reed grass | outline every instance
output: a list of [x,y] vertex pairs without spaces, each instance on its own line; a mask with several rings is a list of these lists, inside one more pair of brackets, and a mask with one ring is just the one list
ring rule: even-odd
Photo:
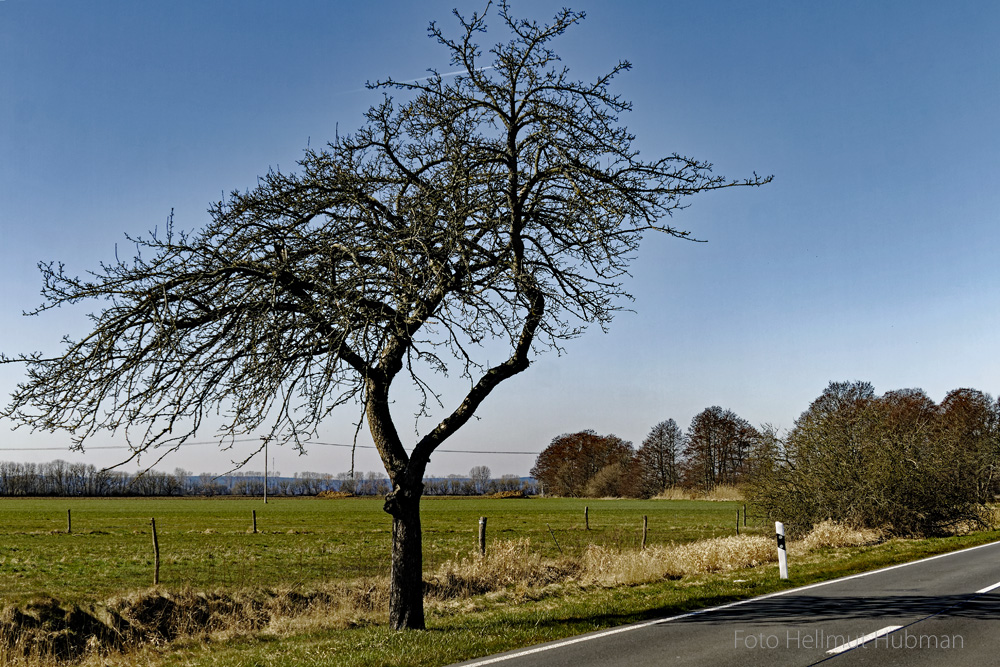
[[718,502],[735,501],[742,501],[744,497],[741,487],[729,485],[719,485],[708,491],[703,491],[685,487],[676,486],[668,487],[654,497],[658,500],[705,500]]

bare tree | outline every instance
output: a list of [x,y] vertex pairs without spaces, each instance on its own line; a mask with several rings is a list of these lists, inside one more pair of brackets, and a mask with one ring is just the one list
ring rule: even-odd
[[688,430],[684,452],[684,475],[686,484],[709,492],[718,485],[735,485],[743,481],[747,468],[748,460],[760,435],[754,427],[730,410],[724,410],[716,405],[704,410],[693,418]]
[[638,482],[640,495],[647,496],[654,495],[679,482],[680,476],[680,463],[686,442],[684,433],[672,418],[655,425],[646,437],[636,455],[637,471],[640,478]]
[[[461,427],[500,383],[527,369],[533,354],[580,334],[589,322],[606,326],[627,295],[621,283],[644,232],[655,231],[686,239],[688,234],[662,222],[694,193],[743,185],[756,187],[771,179],[728,180],[711,172],[711,164],[679,155],[644,162],[617,117],[631,106],[609,88],[614,78],[631,67],[624,61],[590,84],[573,80],[550,43],[585,15],[562,9],[548,25],[513,18],[502,1],[497,12],[510,34],[484,54],[476,40],[487,30],[484,15],[456,16],[461,28],[453,39],[432,22],[428,32],[449,54],[458,76],[432,75],[418,82],[381,81],[370,86],[387,92],[355,135],[341,137],[321,150],[307,150],[297,173],[268,172],[251,191],[237,192],[210,208],[211,222],[195,234],[167,232],[134,239],[141,254],[79,278],[66,274],[61,264],[42,265],[46,301],[36,313],[86,299],[101,302],[90,334],[67,342],[62,355],[25,357],[28,376],[2,414],[37,429],[69,429],[80,447],[99,430],[127,432],[135,452],[172,450],[196,433],[207,414],[221,413],[225,437],[263,431],[267,439],[302,446],[334,408],[358,402],[392,484],[384,509],[393,516],[390,621],[394,628],[423,628],[420,504],[424,471],[434,450]],[[468,379],[467,393],[407,449],[390,412],[390,389],[399,377],[409,377],[423,396],[422,413],[441,408],[431,380],[452,369]],[[482,341],[509,346],[505,360],[489,366],[478,349]],[[387,95],[393,89],[405,95],[403,102]]]
[[491,478],[491,469],[487,466],[482,465],[474,466],[470,471],[469,476],[473,487],[474,493],[481,495],[488,491]]

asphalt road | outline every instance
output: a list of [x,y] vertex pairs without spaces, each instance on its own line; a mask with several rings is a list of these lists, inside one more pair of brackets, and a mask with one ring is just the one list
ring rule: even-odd
[[1000,665],[1000,541],[915,562],[791,590],[684,615],[629,625],[462,663],[464,667],[495,665],[499,667],[616,667],[689,666],[735,667],[827,665],[831,667],[946,665],[950,667]]

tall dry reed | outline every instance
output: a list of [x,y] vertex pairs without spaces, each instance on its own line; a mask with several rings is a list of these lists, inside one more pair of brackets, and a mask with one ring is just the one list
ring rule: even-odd
[[615,550],[597,546],[588,547],[583,557],[581,579],[604,585],[632,585],[688,575],[753,567],[776,560],[776,552],[773,540],[760,536],[734,536],[708,539],[682,545],[658,545],[642,550]]
[[743,492],[739,487],[730,485],[719,485],[708,491],[676,486],[668,487],[654,497],[658,500],[699,500],[722,501],[740,501],[744,499]]
[[442,599],[480,594],[513,586],[542,586],[566,579],[580,568],[572,559],[545,560],[532,546],[529,538],[497,541],[490,544],[486,554],[475,553],[466,557],[445,562],[435,572],[425,579],[425,590],[430,596]]
[[810,551],[815,549],[828,547],[835,548],[853,546],[864,546],[880,543],[884,538],[882,531],[871,529],[858,529],[827,519],[817,525],[801,540],[794,544],[796,551]]

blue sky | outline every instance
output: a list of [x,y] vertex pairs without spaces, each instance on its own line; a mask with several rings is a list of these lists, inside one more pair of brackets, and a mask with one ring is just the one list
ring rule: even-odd
[[[624,118],[645,158],[676,152],[711,161],[725,175],[775,174],[772,185],[698,195],[672,222],[708,243],[696,244],[649,236],[633,266],[634,313],[621,313],[607,334],[595,329],[567,345],[565,356],[547,354],[493,394],[479,415],[443,447],[477,451],[539,451],[560,433],[589,428],[640,443],[654,423],[672,417],[684,428],[699,410],[718,404],[753,422],[788,427],[831,380],[868,380],[880,391],[920,386],[936,401],[958,386],[1000,393],[1000,363],[996,355],[1000,180],[1000,5],[990,2],[610,2],[582,0],[588,18],[554,45],[574,74],[588,80],[625,58],[635,65],[615,86],[635,107]],[[388,76],[404,80],[449,67],[444,51],[425,35],[429,19],[453,30],[452,6],[471,13],[483,2],[127,2],[123,0],[4,0],[0,7],[0,351],[57,350],[61,334],[80,335],[94,303],[26,319],[19,314],[39,303],[38,260],[60,260],[78,274],[129,250],[123,236],[162,226],[172,208],[178,228],[196,229],[208,219],[205,209],[224,192],[250,187],[270,166],[290,170],[308,142],[315,146],[360,126],[365,108],[381,99],[364,82]],[[122,451],[2,451],[68,446],[67,435],[13,431],[0,422],[0,459],[45,461],[58,457],[109,465]],[[463,473],[483,462],[497,473],[527,474],[533,456],[438,453],[431,462],[431,474]],[[287,449],[271,450],[278,471],[348,469],[348,450],[317,445],[303,459]],[[203,446],[183,449],[158,467],[221,472],[238,453]],[[321,427],[323,442],[350,442],[355,412]],[[564,2],[514,2],[514,13],[547,21]],[[21,376],[18,367],[0,367],[0,392],[7,396]],[[381,469],[373,450],[358,450],[359,469]],[[414,432],[401,395],[400,431]],[[497,18],[489,40],[503,38]]]

